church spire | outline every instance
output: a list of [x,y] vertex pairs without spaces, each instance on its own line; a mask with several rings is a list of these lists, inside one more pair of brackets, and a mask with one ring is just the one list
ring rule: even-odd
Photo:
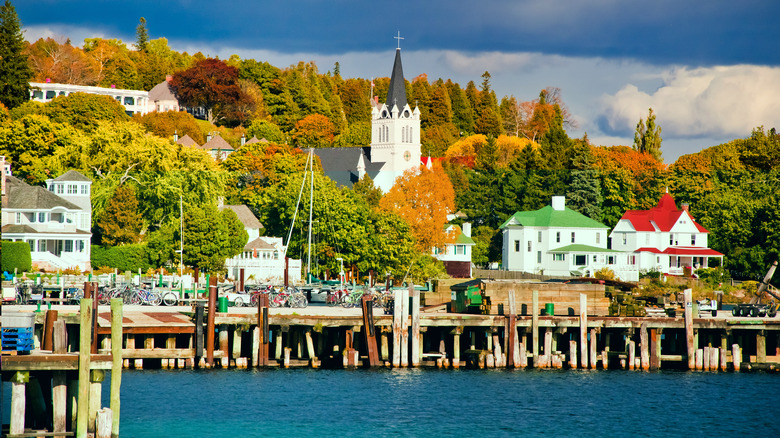
[[398,106],[399,113],[407,104],[406,92],[400,53],[400,46],[396,51],[395,59],[389,86],[386,102],[388,108],[392,110],[393,106]]

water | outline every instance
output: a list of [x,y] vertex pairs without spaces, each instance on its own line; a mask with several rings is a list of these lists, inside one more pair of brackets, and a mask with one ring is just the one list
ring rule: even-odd
[[[609,437],[638,436],[719,436],[762,437],[779,436],[774,411],[780,403],[780,375],[764,373],[726,373],[528,370],[508,371],[383,369],[378,371],[296,370],[227,370],[123,371],[121,418],[121,436],[125,438],[146,437],[359,437],[544,436]],[[108,385],[104,384],[104,405],[108,400]]]

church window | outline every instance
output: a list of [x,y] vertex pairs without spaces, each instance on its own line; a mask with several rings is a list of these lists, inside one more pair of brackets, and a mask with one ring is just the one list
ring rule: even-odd
[[406,118],[410,117],[410,113],[409,110],[405,110],[403,114],[404,117]]

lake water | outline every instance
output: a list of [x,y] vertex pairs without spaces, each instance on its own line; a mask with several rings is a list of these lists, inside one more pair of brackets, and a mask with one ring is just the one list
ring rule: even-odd
[[[143,370],[122,372],[121,437],[332,437],[569,436],[573,437],[674,436],[706,436],[771,437],[780,435],[776,411],[780,401],[780,375],[765,373],[725,373],[539,370],[434,370],[394,369],[345,371],[341,370]],[[104,384],[104,400],[108,400],[108,385]]]

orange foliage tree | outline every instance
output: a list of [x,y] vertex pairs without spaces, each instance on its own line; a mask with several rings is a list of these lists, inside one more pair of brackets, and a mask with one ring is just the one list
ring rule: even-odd
[[409,170],[396,180],[395,184],[380,201],[379,208],[384,211],[393,212],[400,216],[409,224],[411,232],[415,239],[416,248],[421,252],[428,253],[435,247],[442,247],[453,240],[445,231],[445,225],[447,221],[447,214],[455,209],[455,195],[453,187],[448,177],[439,164],[434,164],[432,169]]
[[326,116],[319,114],[312,114],[305,117],[296,123],[293,135],[293,139],[298,146],[303,147],[331,147],[335,136],[335,129],[332,123]]

